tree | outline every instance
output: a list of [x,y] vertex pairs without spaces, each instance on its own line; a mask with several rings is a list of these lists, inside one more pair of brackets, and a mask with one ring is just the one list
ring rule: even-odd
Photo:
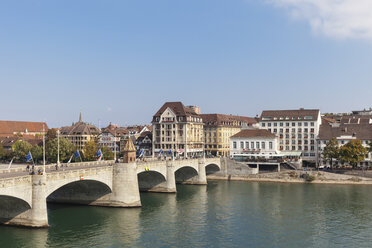
[[84,161],[95,161],[97,159],[97,155],[96,154],[98,150],[97,147],[97,143],[93,140],[89,140],[85,145],[83,149],[83,155]]
[[[63,138],[59,138],[59,152],[60,162],[67,162],[71,156],[72,156],[75,150],[75,146],[67,139]],[[46,144],[46,158],[48,162],[53,163],[57,162],[58,146],[58,142],[57,138],[55,138],[51,140]]]
[[103,154],[103,159],[106,160],[112,160],[114,159],[114,155],[110,148],[104,146],[104,147],[101,148],[101,150]]
[[32,145],[26,141],[22,140],[18,140],[13,146],[14,155],[18,161],[25,161],[26,157],[27,154],[31,151],[32,147]]
[[0,144],[0,160],[6,159],[5,158],[6,153],[5,152],[2,144]]
[[339,157],[340,150],[337,139],[335,138],[331,138],[327,143],[322,153],[323,159],[328,160],[330,160],[330,165],[332,169],[333,167],[333,159],[338,159]]
[[46,140],[47,142],[56,138],[57,138],[56,130],[54,129],[48,129],[47,133],[46,134]]
[[367,149],[363,146],[361,141],[359,140],[353,140],[348,143],[344,145],[340,148],[340,156],[341,160],[346,162],[350,164],[355,168],[357,164],[365,159],[365,155],[367,154]]
[[36,164],[37,161],[39,161],[43,159],[43,154],[42,147],[41,147],[37,145],[33,145],[31,149],[31,153]]

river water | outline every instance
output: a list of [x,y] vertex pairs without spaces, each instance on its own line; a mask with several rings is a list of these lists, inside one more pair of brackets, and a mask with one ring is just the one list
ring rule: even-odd
[[372,186],[298,184],[210,181],[207,186],[177,185],[178,194],[141,193],[142,208],[122,209],[83,206],[48,204],[48,211],[50,229],[34,229],[0,226],[0,247],[91,247],[255,247],[372,247]]

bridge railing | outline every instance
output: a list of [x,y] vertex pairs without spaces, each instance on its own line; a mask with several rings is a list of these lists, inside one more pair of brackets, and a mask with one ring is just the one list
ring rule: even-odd
[[[69,163],[60,163],[60,164],[59,168],[70,167],[85,167],[101,165],[107,165],[115,163],[115,161],[113,160],[106,160],[102,161],[89,161],[85,162]],[[26,163],[24,166],[19,166],[14,168],[6,169],[2,169],[0,170],[0,174],[10,173],[27,172],[26,165],[27,167]],[[52,164],[47,164],[46,167],[47,170],[54,169],[56,168],[56,163]],[[35,170],[43,169],[43,165],[35,165]]]

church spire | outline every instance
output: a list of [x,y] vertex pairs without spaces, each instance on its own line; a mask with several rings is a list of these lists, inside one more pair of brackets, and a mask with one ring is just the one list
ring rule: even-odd
[[80,122],[82,122],[82,114],[80,110],[79,121]]

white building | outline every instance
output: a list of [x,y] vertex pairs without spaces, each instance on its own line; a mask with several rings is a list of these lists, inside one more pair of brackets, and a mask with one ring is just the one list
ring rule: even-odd
[[[361,140],[363,146],[367,148],[369,147],[369,144],[372,140],[372,117],[367,115],[363,115],[357,116],[354,115],[350,116],[344,116],[322,117],[322,124],[320,127],[318,142],[318,165],[322,167],[330,167],[330,161],[327,161],[322,158],[322,152],[330,139],[336,138],[340,147],[346,144],[352,140]],[[366,157],[364,161],[359,164],[361,166],[365,165],[366,167],[372,163],[372,158],[370,152]],[[333,161],[333,165],[339,165],[338,161]]]
[[260,128],[265,129],[276,135],[278,138],[278,147],[280,151],[294,151],[302,153],[302,159],[309,162],[317,162],[317,151],[316,140],[319,132],[319,128],[321,121],[320,111],[315,109],[301,109],[297,110],[271,110],[263,111],[259,120],[259,124]]
[[264,155],[273,154],[278,154],[277,145],[277,139],[275,135],[268,131],[264,129],[245,129],[230,137],[230,155],[239,154],[260,154]]

